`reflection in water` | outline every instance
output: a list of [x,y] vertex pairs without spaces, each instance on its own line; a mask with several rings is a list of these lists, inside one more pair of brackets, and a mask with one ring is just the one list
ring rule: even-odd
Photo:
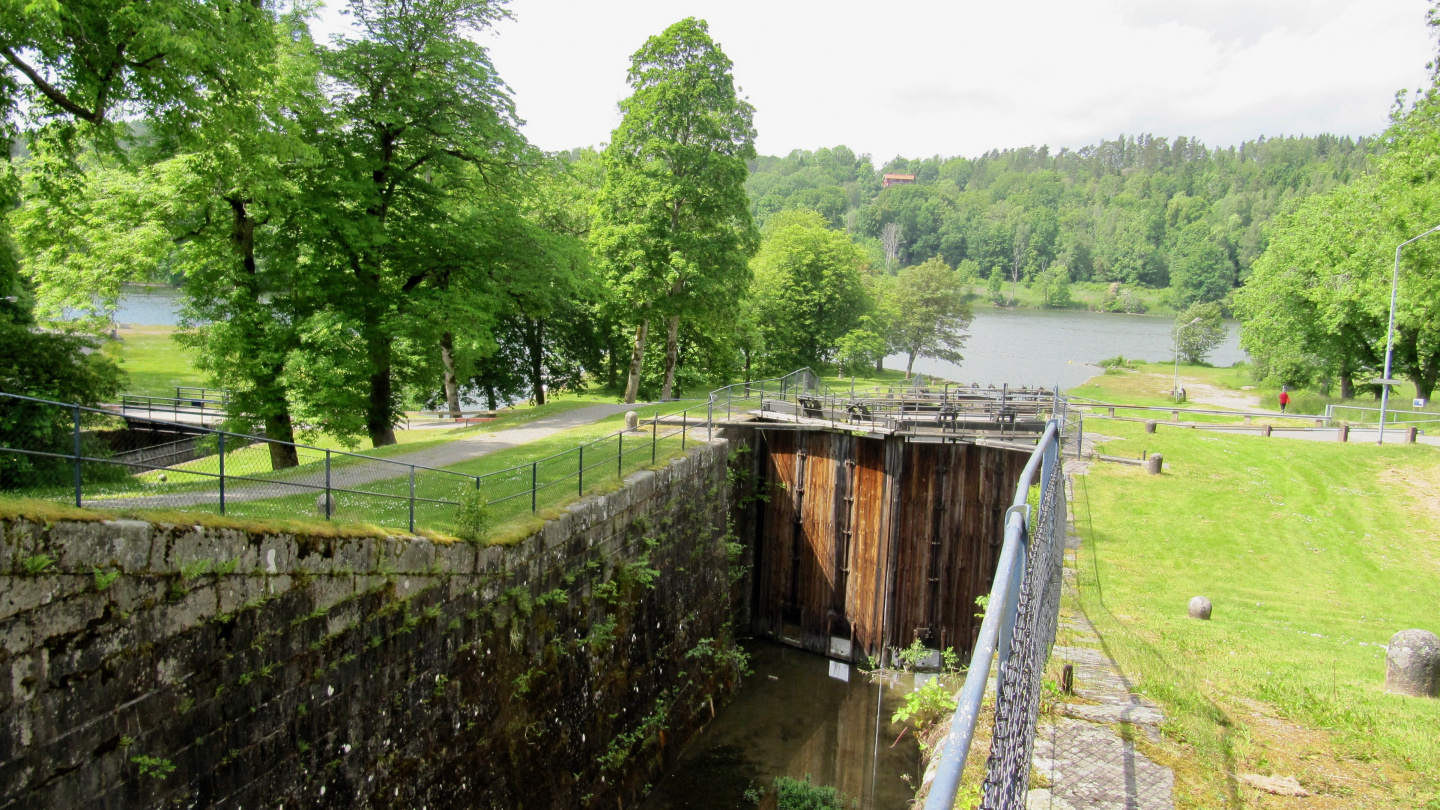
[[875,683],[853,666],[847,667],[849,682],[830,677],[831,662],[820,656],[767,641],[746,642],[754,674],[747,678],[735,698],[695,740],[670,773],[662,779],[643,806],[643,810],[750,810],[756,806],[744,796],[748,788],[766,789],[779,774],[802,779],[808,774],[815,784],[835,786],[860,807],[881,810],[906,808],[915,791],[901,776],[918,777],[919,751],[912,732],[895,742],[903,726],[888,722],[912,684],[909,675],[889,684]]

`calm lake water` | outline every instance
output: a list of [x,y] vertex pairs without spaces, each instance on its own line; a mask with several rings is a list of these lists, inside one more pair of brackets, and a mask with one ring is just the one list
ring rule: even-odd
[[[1120,355],[1138,360],[1163,361],[1173,359],[1172,316],[1152,316],[1070,311],[1012,310],[977,308],[961,364],[925,358],[916,359],[914,371],[965,383],[1059,386],[1063,389],[1073,387],[1099,372],[1096,361]],[[1228,366],[1247,359],[1238,342],[1238,322],[1229,322],[1227,338],[1207,360],[1217,366]],[[900,354],[886,359],[887,368],[904,370],[906,357]]]
[[[752,675],[746,677],[737,695],[692,742],[675,767],[658,782],[640,810],[755,810],[755,804],[745,799],[746,790],[765,790],[781,774],[836,788],[847,796],[846,806],[869,810],[906,810],[914,796],[914,787],[902,777],[917,778],[920,764],[918,745],[911,732],[896,740],[903,726],[889,720],[913,686],[912,676],[900,673],[887,682],[875,682],[854,667],[829,660],[820,655],[757,639],[744,644],[751,657]],[[772,796],[761,808],[774,807]]]
[[[964,383],[1060,386],[1069,389],[1097,373],[1096,361],[1118,355],[1161,362],[1172,358],[1172,316],[1127,315],[1074,311],[1010,310],[978,307],[961,364],[924,358],[916,360],[915,371]],[[178,294],[172,287],[136,288],[122,298],[115,320],[125,324],[173,325],[177,322]],[[1238,322],[1229,322],[1227,340],[1208,359],[1217,366],[1227,366],[1246,358],[1238,343]],[[898,354],[886,360],[887,368],[904,369],[905,357]]]

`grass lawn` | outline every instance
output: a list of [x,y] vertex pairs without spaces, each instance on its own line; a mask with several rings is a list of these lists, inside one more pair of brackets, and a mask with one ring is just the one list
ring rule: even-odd
[[176,386],[206,386],[205,377],[192,363],[189,353],[173,341],[174,327],[156,326],[141,326],[119,330],[121,341],[111,344],[107,351],[112,352],[128,376],[124,389],[125,393],[162,397],[174,397]]
[[[1097,282],[1073,282],[1070,287],[1071,305],[1067,309],[1092,310],[1097,308],[1109,290],[1109,284]],[[1146,307],[1146,314],[1161,315],[1171,315],[1177,311],[1169,301],[1168,290],[1127,285],[1123,288],[1140,300]],[[1027,287],[1023,282],[1015,286],[1014,302],[1017,309],[1042,309],[1043,305],[1041,291],[1033,287]],[[970,292],[974,298],[973,304],[976,308],[991,307],[990,296],[984,284],[971,285]],[[1010,295],[1011,285],[1007,282],[1002,288],[1002,298]]]
[[[1423,445],[1372,446],[1218,434],[1164,427],[1148,436],[1140,423],[1087,420],[1086,431],[1113,437],[1100,452],[1136,456],[1143,450],[1165,454],[1165,473],[1151,478],[1139,467],[1095,464],[1075,482],[1074,520],[1085,541],[1077,560],[1080,603],[1137,689],[1164,705],[1169,718],[1159,745],[1137,734],[1137,745],[1177,771],[1177,807],[1440,808],[1440,701],[1400,697],[1383,693],[1385,645],[1396,631],[1413,627],[1440,632],[1440,452]],[[1263,795],[1235,781],[1236,774],[1294,775],[1316,796],[1302,800]],[[1187,601],[1198,594],[1214,601],[1214,619],[1206,623],[1186,618]]]

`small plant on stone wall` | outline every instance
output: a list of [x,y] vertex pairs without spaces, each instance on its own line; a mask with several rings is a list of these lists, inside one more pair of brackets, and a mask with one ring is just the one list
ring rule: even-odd
[[176,769],[171,760],[145,755],[131,757],[132,762],[139,766],[139,771],[142,776],[148,776],[162,780],[166,778]]
[[466,488],[459,497],[455,523],[457,536],[463,540],[476,543],[485,541],[494,525],[494,517],[486,497],[479,491]]
[[106,572],[97,567],[93,567],[94,587],[97,592],[103,592],[111,586],[120,575],[120,571],[114,571]]
[[941,677],[932,677],[925,682],[923,686],[907,694],[903,703],[892,717],[892,723],[912,723],[915,727],[918,735],[937,722],[953,713],[957,704],[953,689],[945,685]]
[[22,567],[26,574],[33,575],[38,575],[46,572],[54,566],[55,560],[49,556],[44,554],[39,554],[25,558],[22,562]]

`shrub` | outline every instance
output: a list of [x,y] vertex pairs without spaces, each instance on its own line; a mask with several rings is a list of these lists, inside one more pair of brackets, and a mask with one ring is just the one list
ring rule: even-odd
[[470,542],[481,542],[488,536],[494,525],[494,518],[488,502],[480,491],[467,489],[460,494],[455,523],[457,537]]
[[784,776],[777,777],[774,784],[777,801],[777,810],[845,810],[847,798],[833,787],[813,785],[808,774],[803,781]]

